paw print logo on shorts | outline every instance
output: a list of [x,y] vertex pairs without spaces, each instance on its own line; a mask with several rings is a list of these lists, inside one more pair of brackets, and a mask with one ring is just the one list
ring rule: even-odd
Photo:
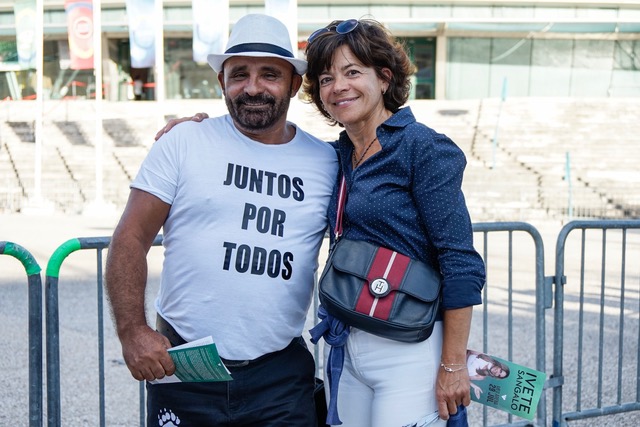
[[159,411],[158,418],[158,425],[161,427],[177,427],[180,423],[180,419],[170,410],[165,408]]

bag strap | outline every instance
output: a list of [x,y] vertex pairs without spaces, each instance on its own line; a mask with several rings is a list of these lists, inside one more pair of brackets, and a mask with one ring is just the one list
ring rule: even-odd
[[336,223],[334,231],[335,237],[335,242],[337,242],[343,233],[342,222],[343,213],[346,202],[346,180],[343,174],[341,182],[338,196],[336,214]]

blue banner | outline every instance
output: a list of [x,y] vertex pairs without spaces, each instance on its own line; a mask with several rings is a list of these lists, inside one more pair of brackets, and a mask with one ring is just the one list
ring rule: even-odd
[[162,25],[162,22],[154,22],[154,0],[127,0],[126,4],[129,26],[130,46],[131,68],[152,68],[155,64],[155,25]]
[[193,22],[193,61],[200,63],[207,63],[207,54],[222,53],[225,49],[228,37],[229,27],[229,0],[192,0]]
[[35,29],[36,25],[36,0],[17,0],[14,4],[14,9],[16,28],[16,36],[18,60],[20,66],[25,69],[36,68],[36,33]]

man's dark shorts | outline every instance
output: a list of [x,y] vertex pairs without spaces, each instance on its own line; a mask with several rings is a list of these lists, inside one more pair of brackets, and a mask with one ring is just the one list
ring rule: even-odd
[[316,412],[314,400],[314,379],[315,367],[313,358],[302,338],[296,338],[284,349],[259,358],[243,366],[233,366],[234,362],[226,363],[234,380],[226,382],[151,384],[147,383],[147,426],[156,426],[203,427],[210,426],[230,427],[249,426],[271,426],[316,427]]

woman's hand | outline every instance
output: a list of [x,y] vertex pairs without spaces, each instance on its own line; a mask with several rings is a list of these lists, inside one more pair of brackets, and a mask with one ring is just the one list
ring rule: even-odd
[[466,366],[468,340],[471,322],[472,306],[458,309],[445,310],[443,316],[443,344],[441,362],[446,365],[455,366],[454,370],[445,370],[443,366],[439,368],[436,385],[436,395],[440,419],[448,420],[450,414],[456,414],[459,405],[469,406],[470,402],[470,382],[468,370]]
[[470,385],[469,376],[467,370],[463,369],[452,372],[446,372],[442,366],[438,373],[438,377],[436,383],[436,394],[440,418],[446,420],[451,414],[455,414],[459,405],[469,406],[470,402]]
[[168,132],[176,125],[183,122],[187,121],[191,121],[200,122],[209,117],[207,113],[198,113],[193,116],[189,117],[184,117],[176,119],[172,119],[168,121],[166,125],[154,136],[156,141],[163,135]]

